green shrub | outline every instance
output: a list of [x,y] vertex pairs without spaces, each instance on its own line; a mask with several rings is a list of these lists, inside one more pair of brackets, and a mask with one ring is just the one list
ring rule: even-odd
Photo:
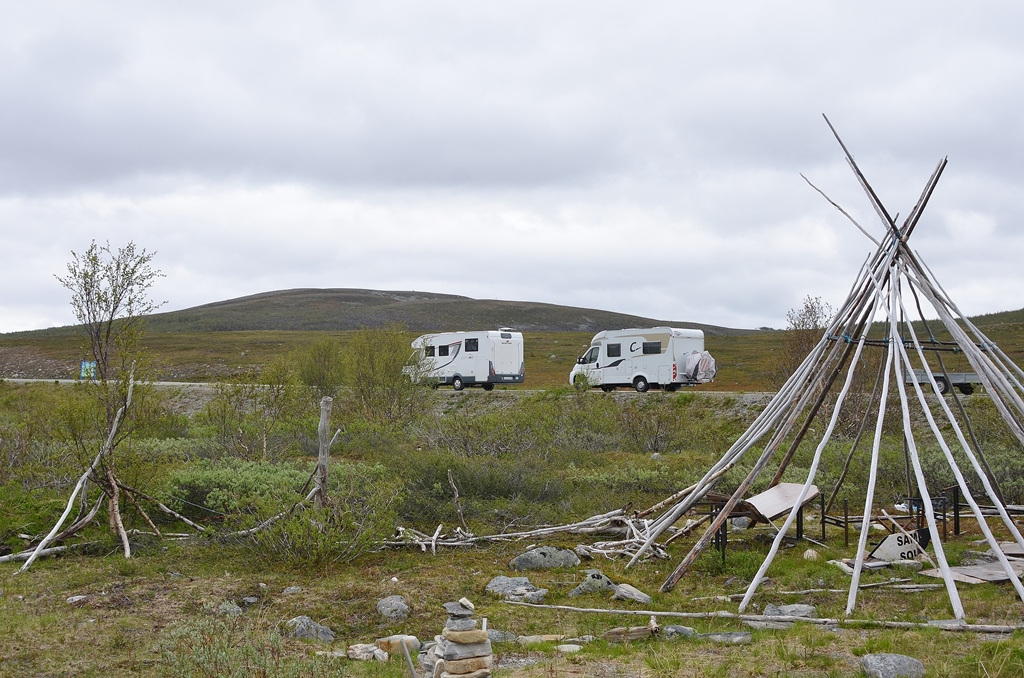
[[449,522],[455,517],[454,494],[448,480],[449,469],[459,491],[466,520],[503,525],[524,519],[526,514],[552,516],[566,492],[565,484],[556,469],[547,466],[535,455],[469,457],[444,450],[425,450],[406,456],[402,461],[402,472],[406,479],[408,494],[401,511],[403,518],[421,526],[435,525],[439,522]]
[[327,503],[319,508],[301,508],[290,515],[251,535],[249,545],[259,557],[312,566],[340,561],[346,562],[377,546],[380,542],[394,533],[397,519],[397,509],[403,497],[403,484],[384,467],[347,464],[331,466]]
[[165,488],[161,494],[168,506],[193,520],[204,520],[216,515],[231,517],[261,515],[268,517],[278,512],[301,497],[299,493],[310,475],[310,469],[305,470],[295,465],[225,459],[216,461],[203,460],[171,471]]

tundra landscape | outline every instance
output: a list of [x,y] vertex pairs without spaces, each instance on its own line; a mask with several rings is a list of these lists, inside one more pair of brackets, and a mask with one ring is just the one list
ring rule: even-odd
[[[24,559],[0,563],[0,675],[131,675],[402,676],[410,673],[400,651],[384,662],[349,660],[345,650],[400,633],[431,641],[446,625],[445,603],[467,598],[493,632],[493,674],[499,676],[851,675],[860,672],[859,657],[891,652],[918,658],[932,675],[1019,675],[1024,668],[1021,632],[950,632],[931,623],[953,617],[938,581],[902,565],[864,573],[857,614],[843,617],[850,576],[828,561],[851,557],[854,545],[843,527],[822,523],[817,503],[806,508],[805,540],[786,542],[748,614],[801,603],[813,610],[806,621],[755,624],[736,617],[736,602],[763,560],[774,531],[770,526],[731,527],[724,551],[708,550],[670,593],[658,588],[703,530],[699,527],[666,543],[663,552],[627,568],[628,558],[610,553],[553,569],[515,570],[511,562],[532,547],[578,549],[617,538],[613,534],[544,530],[620,510],[639,513],[695,482],[758,415],[777,386],[790,330],[739,331],[705,326],[706,346],[719,362],[715,382],[675,392],[591,391],[570,388],[566,376],[597,328],[626,324],[592,310],[492,306],[491,324],[524,327],[526,382],[489,391],[420,388],[382,375],[376,384],[354,381],[355,360],[390,351],[400,367],[416,334],[482,313],[449,299],[444,321],[357,304],[358,326],[288,330],[259,304],[276,304],[320,324],[305,305],[273,293],[204,314],[194,311],[151,317],[143,344],[149,382],[137,384],[128,433],[113,452],[124,492],[121,510],[131,549],[130,559],[106,515],[57,545],[68,548],[20,573]],[[92,429],[90,383],[53,384],[76,375],[83,348],[71,327],[0,336],[0,503],[0,556],[24,551],[54,527],[77,481],[103,443],[103,431]],[[983,391],[963,398],[1010,504],[1024,504],[1024,465],[1017,442],[994,426],[997,416]],[[1006,582],[960,586],[970,625],[1018,626],[1024,607]],[[326,392],[333,397],[327,502],[301,504],[318,459],[319,399]],[[880,489],[891,514],[907,491],[902,450],[895,427],[882,450]],[[1021,310],[973,319],[1020,365],[1024,353]],[[825,496],[836,485],[858,423],[848,420],[827,447],[817,483]],[[945,555],[953,566],[985,559],[976,525],[965,517],[955,537],[950,514]],[[526,577],[548,607],[525,607],[489,590],[496,577]],[[867,461],[855,458],[834,506],[863,503]],[[643,603],[584,587],[593,570],[650,596]],[[784,480],[802,481],[816,440],[814,430],[800,446]],[[331,630],[333,640],[297,639],[291,622],[304,616]],[[948,487],[952,480],[933,449],[925,454],[930,487]],[[100,499],[88,483],[70,517],[85,515]],[[729,493],[750,467],[742,464],[723,476],[715,490]],[[404,615],[386,616],[377,604],[398,595],[408,607]],[[530,535],[448,545],[451,535],[483,537],[518,533]],[[340,323],[343,313],[323,308],[324,293],[316,313]],[[359,329],[371,312],[380,315],[381,328]],[[554,316],[570,318],[572,330],[549,326]],[[658,632],[637,632],[656,614]]]

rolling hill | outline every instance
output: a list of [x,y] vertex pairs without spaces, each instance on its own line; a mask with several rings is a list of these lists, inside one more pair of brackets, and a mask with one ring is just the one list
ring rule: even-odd
[[480,300],[462,296],[413,291],[388,291],[357,289],[292,289],[258,294],[150,316],[148,320],[148,332],[195,332],[264,330],[343,331],[395,323],[403,324],[411,331],[463,330],[511,327],[521,331],[579,331],[594,332],[604,329],[660,325],[681,326],[702,329],[708,336],[732,336],[753,332],[685,321],[665,321],[605,311],[526,301]]

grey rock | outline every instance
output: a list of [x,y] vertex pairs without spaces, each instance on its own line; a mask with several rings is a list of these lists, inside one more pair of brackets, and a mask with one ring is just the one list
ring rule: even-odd
[[523,602],[535,604],[542,603],[549,590],[547,589],[538,589],[527,593],[522,597]]
[[66,599],[66,603],[73,605],[83,601],[88,597],[85,595],[76,595],[70,597]]
[[571,654],[580,652],[582,650],[582,646],[577,644],[563,644],[555,647],[556,651],[563,654]]
[[763,616],[781,616],[804,617],[816,617],[816,607],[805,604],[791,604],[779,606],[769,603],[764,608],[762,612]]
[[864,673],[871,678],[923,678],[926,674],[924,665],[918,660],[904,655],[883,653],[866,655],[861,658],[861,667]]
[[496,629],[488,629],[487,631],[489,639],[492,643],[506,643],[515,642],[517,637],[516,635],[508,632]]
[[451,660],[458,660],[491,655],[492,651],[490,639],[484,642],[467,644],[463,643],[448,642],[444,650],[443,657],[446,661]]
[[511,560],[510,567],[514,570],[529,570],[550,569],[574,567],[580,564],[580,558],[571,550],[546,546],[542,546],[524,553]]
[[167,573],[167,577],[174,579],[182,578],[185,576],[181,573],[176,571],[171,571]]
[[614,593],[613,598],[619,600],[631,600],[645,605],[652,602],[651,596],[643,592],[628,584],[618,584],[614,586]]
[[598,570],[594,569],[587,569],[583,581],[568,594],[571,597],[592,593],[598,593],[615,590],[615,584],[606,576]]
[[454,631],[462,631],[475,630],[478,626],[478,621],[469,617],[451,617],[446,621],[445,628]]
[[469,609],[457,602],[446,602],[443,606],[449,617],[459,618],[470,617],[474,611]]
[[237,616],[242,614],[243,610],[239,605],[232,601],[224,601],[217,608],[218,613],[230,616]]
[[531,587],[533,586],[527,577],[509,577],[500,575],[493,578],[485,587],[487,591],[494,594],[502,597],[507,593],[523,587]]
[[580,644],[580,645],[592,642],[594,641],[596,637],[592,635],[583,635],[578,637],[572,638],[566,638],[564,642],[571,644]]
[[354,644],[349,646],[347,653],[348,659],[359,660],[374,660],[384,662],[389,661],[389,654],[385,651],[371,644]]
[[404,597],[400,595],[392,595],[379,600],[376,606],[377,611],[387,620],[393,622],[400,622],[407,619],[410,609]]
[[583,546],[578,546],[574,548],[574,552],[581,560],[593,560],[593,556]]
[[256,604],[259,602],[259,598],[255,596],[246,596],[241,599],[242,604],[246,606],[251,606]]
[[718,633],[706,634],[700,637],[708,640],[722,644],[737,645],[742,645],[749,644],[752,640],[752,634],[748,632],[724,632]]
[[695,637],[699,635],[693,628],[680,625],[669,625],[661,627],[661,634],[666,638]]
[[291,638],[302,639],[315,640],[329,643],[335,641],[335,633],[328,627],[313,621],[310,617],[302,615],[294,618],[286,622],[286,626],[289,630]]
[[516,577],[496,576],[487,584],[486,590],[507,600],[519,602],[540,603],[549,590],[539,589],[535,586],[525,577]]
[[649,458],[653,461],[662,461],[666,458],[658,452],[654,452]]
[[748,517],[740,516],[732,519],[732,525],[733,529],[740,530],[744,530],[750,527],[751,521]]
[[299,593],[303,590],[298,586],[290,586],[285,588],[282,592],[283,595],[291,595]]

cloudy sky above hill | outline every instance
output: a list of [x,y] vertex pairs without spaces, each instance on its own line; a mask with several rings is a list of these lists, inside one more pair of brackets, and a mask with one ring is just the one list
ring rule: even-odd
[[811,294],[838,305],[873,245],[802,180],[801,172],[877,234],[882,230],[821,116],[827,114],[890,211],[906,215],[941,157],[950,161],[912,242],[963,311],[972,315],[1024,307],[1024,37],[1024,5],[1012,2],[724,2],[720,3],[516,2],[246,2],[0,2],[0,333],[73,323],[68,293],[53,277],[94,239],[117,247],[129,241],[156,253],[155,265],[167,275],[152,290],[167,311],[277,289],[347,287],[442,292],[480,298],[540,301],[736,327],[785,326],[785,313]]

